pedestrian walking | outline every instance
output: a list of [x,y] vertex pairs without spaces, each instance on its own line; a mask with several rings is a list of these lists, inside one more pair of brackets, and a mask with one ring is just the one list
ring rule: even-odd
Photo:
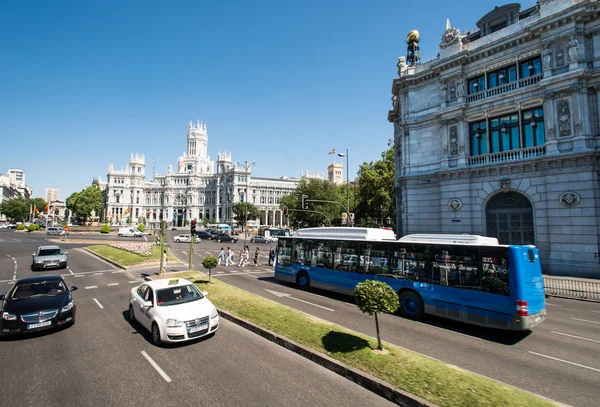
[[220,253],[218,257],[218,265],[220,265],[224,262],[226,262],[226,253],[223,247],[221,247],[221,249]]
[[273,265],[275,260],[275,251],[271,246],[269,253],[269,266]]
[[259,256],[260,252],[260,248],[257,247],[255,251],[254,258],[254,265],[255,267],[260,266]]
[[168,263],[168,259],[166,250],[164,250],[163,257],[163,270],[166,271]]
[[238,267],[240,267],[244,265],[245,261],[245,251],[242,249],[240,252],[240,259],[238,265]]
[[226,258],[226,264],[224,265],[229,266],[230,264],[234,264],[233,257],[233,252],[230,247],[227,247]]

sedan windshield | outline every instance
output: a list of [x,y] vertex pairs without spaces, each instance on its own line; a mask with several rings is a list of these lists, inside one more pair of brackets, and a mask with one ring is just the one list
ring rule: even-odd
[[66,288],[62,281],[56,280],[51,280],[49,281],[38,281],[34,283],[23,283],[16,286],[12,292],[11,299],[25,299],[46,296],[53,296],[65,293],[66,292]]
[[157,306],[169,306],[198,300],[203,298],[202,294],[194,285],[190,284],[189,285],[172,287],[157,290]]
[[51,249],[41,249],[38,254],[38,256],[47,256],[62,255],[63,253],[61,249],[59,248],[53,248]]

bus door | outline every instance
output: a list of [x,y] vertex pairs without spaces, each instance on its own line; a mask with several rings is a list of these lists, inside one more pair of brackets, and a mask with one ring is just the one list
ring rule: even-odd
[[513,305],[517,300],[526,302],[527,310],[529,315],[537,314],[546,308],[545,301],[545,293],[541,266],[538,249],[533,246],[509,246],[508,250],[509,254],[510,276],[509,280]]

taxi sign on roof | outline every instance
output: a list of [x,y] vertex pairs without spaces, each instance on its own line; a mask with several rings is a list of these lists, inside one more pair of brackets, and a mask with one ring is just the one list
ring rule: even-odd
[[180,279],[170,279],[168,283],[170,285],[174,285],[178,284],[179,280]]

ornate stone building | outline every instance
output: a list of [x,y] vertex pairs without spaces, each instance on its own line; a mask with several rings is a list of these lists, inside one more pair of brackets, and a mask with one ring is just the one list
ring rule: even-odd
[[396,173],[397,223],[399,235],[414,233],[471,233],[497,237],[502,244],[535,244],[540,250],[545,273],[600,278],[600,189],[598,173],[599,156],[600,58],[600,2],[596,0],[540,0],[536,6],[523,10],[518,3],[495,8],[477,22],[478,31],[462,33],[448,22],[441,39],[439,56],[420,65],[418,58],[411,58],[412,65],[402,56],[398,62],[398,77],[392,84],[392,108],[387,119],[394,124]]
[[171,226],[184,226],[186,222],[195,219],[201,222],[206,218],[217,223],[238,224],[231,209],[235,203],[247,201],[256,205],[261,211],[260,223],[264,225],[283,226],[285,221],[280,206],[281,197],[294,191],[298,183],[298,179],[277,179],[257,177],[252,177],[252,166],[256,163],[233,164],[230,153],[219,153],[216,164],[208,156],[208,136],[205,124],[199,123],[195,126],[190,122],[187,137],[187,151],[179,158],[177,172],[169,165],[167,174],[154,174],[151,181],[145,179],[146,163],[143,155],[131,154],[129,165],[124,169],[118,171],[110,164],[105,185],[105,217],[113,224],[127,224],[130,216],[131,224],[138,225],[140,218],[145,218],[146,225],[157,226],[162,218]]

